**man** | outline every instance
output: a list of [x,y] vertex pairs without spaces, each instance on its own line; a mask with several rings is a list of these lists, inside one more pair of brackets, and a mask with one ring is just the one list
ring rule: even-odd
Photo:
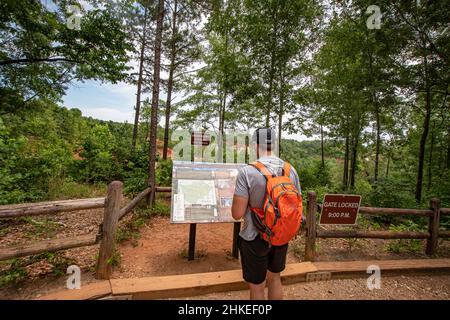
[[[263,208],[266,194],[266,178],[255,166],[248,165],[241,169],[237,177],[232,206],[232,217],[237,220],[244,218],[244,224],[239,236],[238,242],[241,258],[244,280],[249,283],[250,293],[250,300],[261,300],[265,298],[264,291],[267,280],[268,299],[283,299],[280,273],[285,267],[288,244],[279,246],[271,245],[262,238],[252,218],[253,213],[249,208]],[[256,148],[256,154],[259,161],[274,175],[278,176],[283,175],[284,161],[272,154],[277,140],[275,131],[270,128],[260,128],[252,135],[252,141]],[[288,174],[297,191],[301,192],[299,178],[293,167]]]

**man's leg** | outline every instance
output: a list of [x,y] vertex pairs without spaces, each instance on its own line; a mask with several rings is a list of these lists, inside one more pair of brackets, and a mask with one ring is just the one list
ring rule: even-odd
[[268,244],[262,240],[259,239],[259,237],[251,241],[247,241],[239,237],[239,242],[238,242],[241,255],[241,261],[244,280],[249,284],[250,294],[250,299],[255,300],[264,300],[265,296],[264,292],[267,267],[268,263]]
[[259,284],[253,284],[249,283],[250,293],[250,299],[253,300],[265,300],[265,296],[264,292],[265,286],[265,280],[263,283]]
[[280,273],[273,273],[269,271],[267,271],[266,282],[267,280],[268,290],[268,299],[271,300],[281,300],[283,299],[282,286],[281,280]]

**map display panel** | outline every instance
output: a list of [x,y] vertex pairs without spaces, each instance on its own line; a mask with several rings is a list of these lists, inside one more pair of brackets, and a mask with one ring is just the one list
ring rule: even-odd
[[171,223],[199,223],[222,222],[235,222],[231,215],[231,208],[236,179],[238,172],[245,164],[235,164],[213,163],[173,161],[172,192]]

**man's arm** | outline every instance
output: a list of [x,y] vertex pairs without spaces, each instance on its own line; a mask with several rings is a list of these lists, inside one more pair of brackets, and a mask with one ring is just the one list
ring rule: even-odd
[[236,195],[234,195],[233,200],[231,211],[232,211],[232,216],[235,220],[239,220],[243,217],[246,212],[248,204],[248,198],[242,196]]
[[294,185],[300,193],[302,192],[298,174],[293,166],[292,168],[291,166],[291,178]]
[[238,174],[236,180],[235,190],[233,200],[231,211],[232,211],[232,216],[236,221],[242,218],[246,212],[248,204],[249,195],[247,178],[243,169],[241,169]]

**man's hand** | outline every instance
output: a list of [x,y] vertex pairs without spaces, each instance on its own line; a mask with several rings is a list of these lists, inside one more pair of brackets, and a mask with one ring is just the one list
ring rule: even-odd
[[248,198],[240,196],[234,195],[233,200],[231,211],[232,211],[232,216],[235,220],[239,220],[243,217],[246,212],[248,204]]

